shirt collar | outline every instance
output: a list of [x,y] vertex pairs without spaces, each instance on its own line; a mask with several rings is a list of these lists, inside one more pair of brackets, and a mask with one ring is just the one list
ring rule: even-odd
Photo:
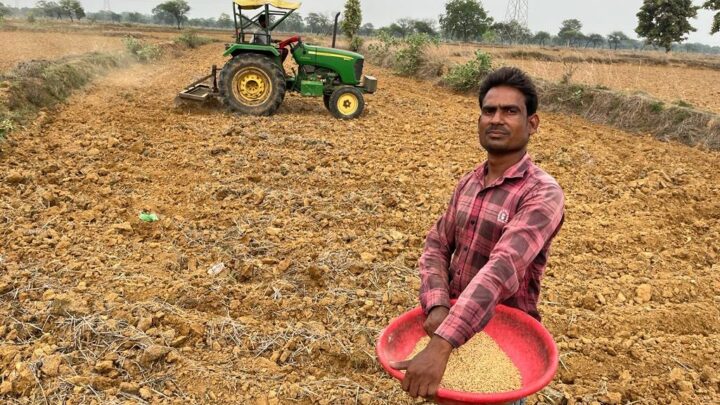
[[[499,184],[503,183],[506,179],[519,178],[523,178],[528,170],[532,162],[528,153],[526,152],[523,156],[517,163],[505,170],[505,171],[501,177],[492,184]],[[476,175],[483,179],[483,181],[488,169],[487,160],[480,165],[476,171]]]

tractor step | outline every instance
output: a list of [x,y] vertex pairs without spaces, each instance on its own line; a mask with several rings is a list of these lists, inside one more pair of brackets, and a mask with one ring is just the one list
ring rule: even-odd
[[[178,94],[178,97],[184,99],[203,102],[218,95],[219,91],[217,84],[217,67],[213,64],[211,74],[210,74],[194,82],[188,86]],[[212,79],[212,85],[203,83],[210,79]]]

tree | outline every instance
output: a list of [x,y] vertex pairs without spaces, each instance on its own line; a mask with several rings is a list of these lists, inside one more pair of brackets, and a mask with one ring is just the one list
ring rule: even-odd
[[351,43],[354,37],[357,35],[362,23],[362,13],[359,0],[347,0],[345,4],[344,17],[341,26],[342,31]]
[[63,17],[63,11],[59,4],[54,1],[50,1],[40,0],[36,5],[37,8],[41,10],[46,17],[60,19]]
[[225,13],[221,13],[217,20],[217,26],[221,28],[229,28],[233,26],[233,21],[229,15],[229,14]]
[[714,16],[713,24],[711,30],[711,34],[714,34],[720,31],[720,0],[709,0],[704,3],[703,7],[709,10],[716,11],[718,12]]
[[583,37],[582,31],[582,24],[579,20],[575,19],[564,20],[561,24],[561,27],[558,36],[567,46],[571,46]]
[[662,47],[669,53],[674,42],[684,42],[687,38],[687,33],[697,31],[689,22],[688,19],[696,17],[699,6],[693,6],[692,0],[644,0],[643,6],[637,14],[638,20],[638,27],[634,30],[640,37],[645,38],[647,43],[656,46]]
[[604,44],[605,40],[604,36],[594,33],[590,34],[585,38],[586,42],[586,47],[588,47],[591,43],[594,49],[595,48]]
[[152,11],[153,15],[159,15],[164,13],[168,15],[172,16],[177,24],[177,28],[180,29],[182,24],[187,18],[186,16],[190,9],[190,7],[185,0],[170,0],[155,7]]
[[1,21],[4,17],[5,16],[9,14],[10,12],[9,8],[4,5],[4,4],[0,2],[0,19]]
[[526,42],[530,38],[531,34],[528,28],[525,27],[515,20],[506,23],[505,22],[495,23],[492,27],[498,37],[503,43],[506,42],[510,44],[518,42]]
[[127,21],[134,23],[138,23],[142,22],[144,18],[142,14],[138,12],[129,12],[126,16]]
[[448,37],[461,39],[466,42],[470,39],[474,39],[481,38],[493,23],[493,19],[489,17],[479,1],[475,0],[449,0],[445,6],[445,14],[440,16],[440,25],[445,33]]
[[415,21],[409,18],[402,18],[397,20],[395,24],[397,26],[396,30],[400,33],[403,38],[413,33],[414,29]]
[[613,49],[617,50],[619,45],[620,45],[625,41],[629,40],[629,39],[623,32],[619,31],[614,31],[616,32],[613,32],[607,36],[608,43],[612,46],[613,46]]
[[78,0],[61,0],[57,6],[63,16],[68,16],[73,22],[76,17],[78,20],[85,17],[85,12]]
[[329,17],[323,14],[317,13],[309,13],[305,20],[307,26],[311,33],[327,34],[331,26]]
[[539,45],[544,46],[546,42],[550,40],[551,38],[551,34],[547,32],[543,31],[538,31],[532,38],[532,42]]
[[437,36],[437,32],[434,26],[434,22],[431,20],[413,20],[413,31],[417,33],[430,35],[431,36]]
[[375,31],[375,26],[371,23],[367,23],[363,25],[362,25],[359,32],[360,35],[369,36],[373,35]]
[[293,33],[306,32],[306,27],[303,18],[300,14],[293,13],[280,23],[277,30],[284,32]]

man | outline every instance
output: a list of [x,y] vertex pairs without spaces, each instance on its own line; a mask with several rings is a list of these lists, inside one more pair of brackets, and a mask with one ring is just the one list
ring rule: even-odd
[[253,44],[268,45],[270,44],[270,36],[267,32],[268,20],[267,15],[264,13],[258,17],[258,24],[262,29],[254,33],[253,40]]
[[[538,103],[537,92],[530,78],[518,68],[504,67],[490,74],[481,84],[479,98],[481,112],[478,122],[479,142],[488,154],[488,160],[462,178],[454,192],[447,210],[430,230],[419,264],[421,280],[420,302],[427,316],[424,327],[431,339],[427,347],[411,360],[395,363],[393,367],[407,370],[402,387],[413,397],[432,397],[436,394],[452,350],[462,345],[485,327],[494,314],[495,306],[500,303],[520,309],[540,320],[537,308],[541,277],[546,266],[550,244],[562,225],[564,214],[564,195],[558,183],[549,175],[533,164],[527,154],[528,138],[537,132],[540,120],[536,112]],[[457,303],[450,309],[450,299],[457,299]]]

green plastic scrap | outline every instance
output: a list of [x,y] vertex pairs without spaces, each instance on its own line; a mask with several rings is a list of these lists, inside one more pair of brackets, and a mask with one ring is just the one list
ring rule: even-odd
[[139,214],[139,219],[144,222],[154,222],[159,221],[159,218],[157,214],[151,212],[143,211]]

